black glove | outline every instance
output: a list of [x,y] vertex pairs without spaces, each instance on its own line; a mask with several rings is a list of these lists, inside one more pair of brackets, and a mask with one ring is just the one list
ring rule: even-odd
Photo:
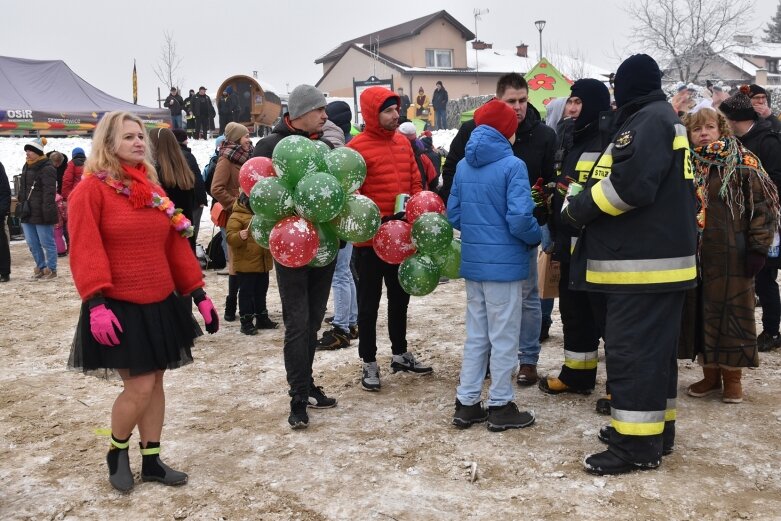
[[548,214],[546,206],[535,206],[533,211],[533,215],[537,221],[539,226],[542,226],[546,224],[548,219]]

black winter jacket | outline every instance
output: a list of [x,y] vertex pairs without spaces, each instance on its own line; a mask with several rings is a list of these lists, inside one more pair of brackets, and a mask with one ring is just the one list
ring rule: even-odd
[[169,108],[170,112],[172,116],[180,116],[182,110],[184,106],[184,102],[183,98],[179,95],[173,95],[169,94],[164,102],[164,106]]
[[446,108],[449,99],[447,91],[443,87],[439,89],[435,89],[433,95],[432,100],[432,104],[434,108],[438,112]]
[[214,117],[216,113],[211,100],[207,95],[195,94],[193,102],[193,112],[196,118],[210,118]]
[[[554,156],[557,138],[554,130],[543,123],[536,108],[528,103],[526,117],[516,130],[516,141],[512,147],[514,155],[524,161],[527,167],[531,187],[540,176],[546,184],[554,180]],[[455,174],[457,163],[464,157],[466,144],[472,132],[476,127],[474,120],[469,120],[462,124],[450,145],[450,149],[442,170],[443,187],[440,191],[440,195],[446,205]]]
[[[9,183],[3,164],[0,162],[0,219],[4,219],[10,212],[11,196],[11,192]],[[5,222],[0,222],[0,226],[4,226]]]
[[765,119],[759,118],[748,132],[739,138],[739,141],[759,158],[765,170],[774,182],[781,194],[781,136],[773,131],[771,122]]
[[180,144],[180,146],[187,163],[195,178],[195,202],[196,206],[206,206],[208,203],[204,180],[196,159],[192,153],[190,148]]
[[29,198],[31,213],[29,217],[21,221],[24,223],[46,225],[57,225],[59,216],[55,199],[56,194],[57,172],[50,160],[46,158],[32,165],[24,164],[20,180],[20,192],[18,196],[18,205]]

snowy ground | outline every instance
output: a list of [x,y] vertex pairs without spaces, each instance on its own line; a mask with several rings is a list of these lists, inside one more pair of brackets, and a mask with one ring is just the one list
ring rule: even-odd
[[[24,241],[12,242],[12,282],[0,285],[3,312],[0,347],[0,519],[222,519],[307,520],[376,519],[380,520],[499,519],[773,520],[781,518],[781,402],[778,397],[781,374],[781,351],[762,355],[762,366],[744,373],[745,403],[725,405],[716,397],[696,399],[683,395],[685,387],[700,378],[700,369],[690,362],[680,362],[678,438],[675,451],[658,470],[617,477],[595,477],[582,471],[581,458],[602,448],[595,435],[607,418],[593,412],[598,392],[591,396],[548,396],[533,388],[517,389],[517,403],[536,412],[538,422],[529,429],[490,434],[483,425],[462,431],[450,426],[463,342],[465,297],[462,280],[441,285],[429,296],[412,299],[409,315],[409,349],[434,367],[434,374],[422,377],[389,373],[390,351],[384,313],[380,315],[379,356],[383,387],[379,394],[360,390],[357,343],[343,351],[318,353],[315,360],[315,381],[340,402],[335,409],[311,412],[309,430],[293,432],[287,425],[288,400],[281,349],[283,330],[265,331],[254,337],[240,335],[238,323],[224,324],[219,334],[198,339],[194,352],[196,363],[166,375],[167,413],[163,441],[163,459],[191,475],[187,486],[173,489],[136,480],[136,490],[124,497],[109,487],[104,457],[111,404],[122,386],[65,370],[79,303],[66,258],[60,259],[59,278],[44,283],[29,280],[33,265]],[[562,335],[557,311],[551,337],[542,347],[540,373],[556,372],[562,361]],[[211,271],[206,274],[207,290],[221,309],[228,279]],[[272,317],[280,321],[281,307],[273,276],[268,302]],[[131,446],[131,465],[136,474],[141,469],[138,448]],[[209,142],[193,146],[200,162],[209,154]],[[7,167],[6,140],[0,138],[0,159]],[[209,224],[201,233],[201,244],[213,233]],[[599,389],[604,385],[604,365],[599,366]]]

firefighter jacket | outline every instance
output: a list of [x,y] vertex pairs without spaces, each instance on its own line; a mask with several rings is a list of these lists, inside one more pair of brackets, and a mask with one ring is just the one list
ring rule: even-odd
[[622,108],[616,116],[617,132],[594,166],[584,191],[571,199],[561,217],[577,226],[582,225],[581,235],[572,255],[570,289],[609,293],[648,293],[677,291],[696,287],[696,236],[695,201],[692,170],[689,161],[689,145],[686,130],[660,90],[633,100]]

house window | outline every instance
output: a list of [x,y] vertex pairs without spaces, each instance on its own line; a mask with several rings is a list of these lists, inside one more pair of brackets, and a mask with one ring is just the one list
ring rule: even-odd
[[768,60],[767,61],[767,68],[769,73],[778,73],[778,60],[776,59],[770,59]]
[[426,67],[431,68],[452,68],[453,59],[452,59],[453,51],[444,49],[426,49]]

